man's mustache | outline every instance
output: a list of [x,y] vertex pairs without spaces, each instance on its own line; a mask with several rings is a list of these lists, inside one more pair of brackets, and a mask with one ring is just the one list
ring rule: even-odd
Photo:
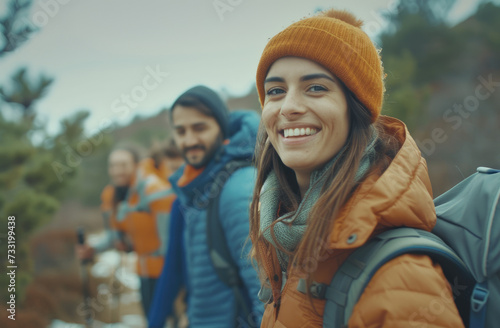
[[200,145],[194,145],[196,146],[187,147],[183,149],[183,153],[186,154],[188,152],[192,150],[206,150],[206,148],[204,146]]

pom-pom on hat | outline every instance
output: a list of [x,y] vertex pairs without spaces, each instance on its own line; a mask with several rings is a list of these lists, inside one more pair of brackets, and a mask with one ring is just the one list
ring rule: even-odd
[[331,9],[313,17],[304,19],[289,26],[270,40],[263,52],[257,70],[257,85],[261,106],[263,106],[265,96],[264,81],[272,64],[280,58],[288,56],[302,57],[318,63],[330,71],[346,85],[364,106],[368,108],[371,113],[373,122],[377,119],[381,111],[384,93],[384,76],[382,64],[378,51],[368,36],[361,28],[363,22],[348,12]]

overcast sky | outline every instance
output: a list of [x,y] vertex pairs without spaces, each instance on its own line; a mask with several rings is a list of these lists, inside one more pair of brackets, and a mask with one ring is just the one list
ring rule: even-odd
[[[86,126],[90,132],[111,121],[127,122],[137,114],[150,115],[171,104],[180,93],[197,84],[204,84],[220,92],[224,90],[233,95],[240,95],[248,92],[254,82],[257,64],[268,39],[293,22],[314,13],[316,9],[333,7],[348,10],[365,21],[365,29],[372,38],[384,27],[379,12],[392,9],[395,0],[357,0],[343,1],[321,0],[120,0],[34,0],[34,5],[26,20],[41,29],[30,40],[14,52],[0,59],[0,84],[6,85],[9,77],[20,67],[26,66],[31,77],[37,77],[41,73],[56,78],[46,97],[36,105],[38,116],[46,121],[51,132],[58,131],[60,119],[80,109],[89,109],[92,114]],[[479,1],[458,0],[449,17],[452,22],[460,21],[472,13]],[[0,0],[0,13],[4,13],[7,0]]]

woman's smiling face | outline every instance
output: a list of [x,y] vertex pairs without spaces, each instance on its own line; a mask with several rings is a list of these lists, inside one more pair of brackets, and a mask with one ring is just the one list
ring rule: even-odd
[[294,170],[296,174],[309,174],[313,171],[320,168],[336,155],[345,144],[349,131],[349,117],[346,98],[340,82],[334,75],[322,66],[310,60],[297,57],[283,57],[273,63],[264,81],[265,97],[262,115],[262,119],[271,143],[285,165]]

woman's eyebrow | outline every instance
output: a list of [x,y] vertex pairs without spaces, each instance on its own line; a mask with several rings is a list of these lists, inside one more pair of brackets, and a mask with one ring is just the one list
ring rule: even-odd
[[279,77],[270,77],[265,79],[264,84],[266,83],[273,82],[285,82],[285,80],[283,78]]
[[[324,78],[330,80],[335,83],[337,83],[337,81],[333,78],[325,74],[321,73],[317,73],[315,74],[311,74],[302,76],[299,81],[305,81]],[[264,83],[277,82],[285,82],[284,78],[278,77],[268,77],[270,78],[265,79]]]
[[324,78],[330,80],[335,83],[338,83],[333,78],[325,74],[321,73],[316,73],[318,74],[313,74],[302,76],[300,79],[300,81],[306,81],[314,79],[319,79]]

